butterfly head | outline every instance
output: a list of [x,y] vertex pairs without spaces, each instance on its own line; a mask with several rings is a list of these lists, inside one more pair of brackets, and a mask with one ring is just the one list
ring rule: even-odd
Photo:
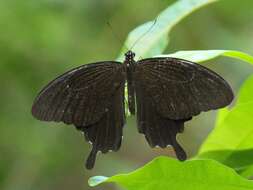
[[126,52],[125,55],[125,59],[128,60],[133,60],[135,56],[135,53],[130,50]]

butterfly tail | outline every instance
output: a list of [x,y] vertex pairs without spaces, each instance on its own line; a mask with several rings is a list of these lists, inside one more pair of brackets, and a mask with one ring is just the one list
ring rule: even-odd
[[94,167],[96,159],[97,151],[97,149],[96,151],[93,147],[92,150],[89,155],[86,161],[86,165],[85,163],[87,169],[92,169]]

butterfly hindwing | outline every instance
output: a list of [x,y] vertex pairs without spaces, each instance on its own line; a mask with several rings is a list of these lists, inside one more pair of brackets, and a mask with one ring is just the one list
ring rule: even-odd
[[164,117],[176,120],[188,118],[197,115],[202,111],[206,111],[223,107],[229,104],[233,98],[233,93],[229,85],[224,79],[214,72],[202,66],[195,63],[180,59],[172,58],[152,58],[146,59],[137,62],[135,70],[135,79],[145,92],[147,96],[150,96],[152,101],[155,105],[156,110]]
[[178,133],[183,132],[184,128],[184,122],[191,119],[191,118],[183,120],[174,120],[163,117],[158,113],[152,100],[149,96],[145,91],[142,86],[139,85],[138,81],[136,81],[136,88],[137,110],[137,121],[138,131],[143,134],[144,134],[147,141],[152,148],[158,146],[162,148],[165,148],[169,146],[173,147],[177,156],[181,160],[186,160],[186,153],[177,141],[176,137]]
[[106,111],[111,102],[111,98],[117,89],[125,83],[125,75],[123,71],[122,65],[117,62],[110,61],[106,62],[100,62],[81,66],[65,73],[48,84],[39,94],[35,100],[32,109],[32,113],[37,119],[47,121],[62,121],[67,124],[73,124],[77,126],[87,126],[99,121]]
[[97,152],[107,153],[109,151],[116,151],[120,148],[123,134],[123,127],[125,123],[125,119],[124,96],[124,85],[122,85],[118,88],[110,99],[110,103],[105,114],[103,116],[99,121],[91,125],[87,126],[77,126],[76,125],[77,129],[84,131],[85,139],[92,144],[92,149],[90,154],[86,162],[86,168],[92,169],[95,163]]

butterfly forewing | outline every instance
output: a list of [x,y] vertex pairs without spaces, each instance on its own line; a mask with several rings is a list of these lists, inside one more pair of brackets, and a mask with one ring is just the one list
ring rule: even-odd
[[111,103],[111,98],[117,89],[124,85],[125,81],[125,73],[122,65],[117,62],[109,61],[107,62],[102,62],[85,65],[79,67],[67,72],[54,80],[45,87],[39,94],[35,100],[32,109],[32,114],[38,119],[48,121],[62,121],[68,124],[73,124],[77,126],[87,126],[92,124],[98,122],[107,110]]
[[223,107],[231,103],[233,97],[233,93],[227,82],[217,74],[210,70],[200,65],[185,60],[173,58],[152,58],[146,59],[137,62],[134,77],[135,75],[136,84],[142,87],[148,97],[149,95],[159,114],[164,117],[176,120],[189,118],[200,113],[202,111],[206,111]]

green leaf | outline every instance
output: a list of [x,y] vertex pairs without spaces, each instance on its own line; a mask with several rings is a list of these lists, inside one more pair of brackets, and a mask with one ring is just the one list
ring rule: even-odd
[[[158,15],[155,25],[153,20],[141,25],[130,32],[127,38],[123,48],[118,59],[123,59],[126,48],[131,49],[136,53],[137,57],[141,56],[142,57],[150,57],[162,53],[168,44],[169,40],[168,35],[172,28],[185,17],[187,16],[196,10],[210,3],[217,1],[218,0],[181,0],[176,2],[170,6]],[[134,43],[139,40],[136,44]],[[134,48],[132,46],[135,44]]]
[[252,103],[242,104],[237,106],[229,111],[226,115],[222,122],[218,125],[216,127],[207,139],[200,149],[200,153],[209,151],[218,150],[236,150],[253,148],[253,128],[252,123],[253,117],[252,119],[253,111],[252,107],[253,105],[253,101]]
[[220,162],[233,168],[245,177],[252,176],[253,172],[252,165],[253,167],[253,162],[252,158],[253,154],[253,124],[252,126],[253,120],[253,108],[253,87],[253,76],[251,76],[244,84],[241,89],[239,94],[238,99],[234,107],[230,110],[226,108],[219,112],[218,117],[215,128],[208,137],[202,145],[199,151],[199,155],[197,157],[214,159]]
[[229,50],[196,50],[192,51],[180,51],[170,54],[154,56],[157,57],[172,57],[179,58],[187,60],[194,62],[201,62],[210,60],[215,58],[221,56],[231,57],[237,59],[253,64],[253,57],[248,54],[239,51]]
[[[237,150],[227,150],[223,149],[225,150],[221,150],[205,152],[204,153],[199,155],[198,158],[202,158],[206,159],[207,158],[217,160],[225,164],[230,167],[235,169],[239,174],[245,173],[245,170],[249,170],[247,169],[252,166],[253,149]],[[227,156],[228,154],[229,156],[229,157]],[[253,173],[249,174],[250,175]]]
[[237,104],[249,103],[253,101],[253,75],[251,76],[250,76],[241,88],[240,91],[237,102]]
[[244,179],[230,168],[219,163],[213,160],[193,160],[182,162],[166,157],[160,157],[155,159],[143,167],[135,171],[128,174],[115,175],[109,178],[94,177],[90,178],[90,182],[96,181],[96,183],[89,184],[92,186],[107,182],[114,182],[130,190],[155,190],[153,189],[162,190],[166,189],[175,190],[185,189],[190,190],[202,189],[209,190],[240,190],[253,189],[253,182],[249,180]]

